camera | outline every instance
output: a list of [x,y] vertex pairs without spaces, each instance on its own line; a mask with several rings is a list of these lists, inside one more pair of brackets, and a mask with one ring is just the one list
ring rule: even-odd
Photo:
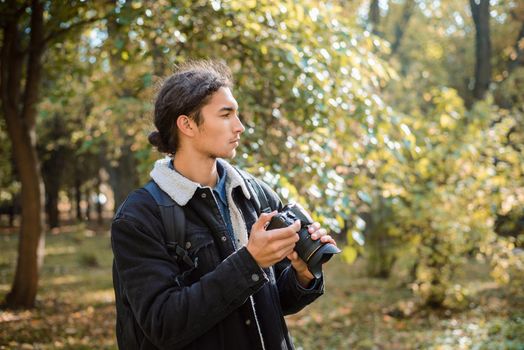
[[301,221],[301,227],[298,232],[299,240],[296,244],[295,249],[299,256],[307,265],[309,270],[316,278],[320,277],[322,272],[321,265],[329,260],[334,255],[342,251],[334,245],[329,243],[322,243],[320,239],[316,240],[311,239],[308,229],[309,225],[313,224],[313,221],[309,214],[299,205],[295,203],[289,203],[281,211],[273,217],[266,229],[268,230],[282,228],[289,226],[294,223],[297,219]]

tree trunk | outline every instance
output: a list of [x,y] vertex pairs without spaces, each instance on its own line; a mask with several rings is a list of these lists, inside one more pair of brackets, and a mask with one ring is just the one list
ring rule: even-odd
[[60,226],[59,214],[58,207],[58,189],[57,182],[54,180],[52,184],[46,184],[46,208],[48,223],[49,228],[56,228]]
[[[43,161],[42,168],[42,174],[45,186],[46,198],[46,210],[49,228],[54,228],[59,227],[60,223],[59,219],[58,202],[59,191],[62,180],[63,170],[64,169],[66,160],[65,151],[61,146],[50,153],[47,160]],[[63,135],[53,134],[55,135],[51,135],[57,139]],[[59,128],[58,124],[55,129]]]
[[[45,144],[38,147],[41,158],[44,159],[42,163],[42,174],[46,191],[46,209],[49,228],[59,227],[60,222],[59,218],[58,203],[59,191],[61,187],[67,164],[73,160],[71,149],[67,146],[57,142],[57,146],[50,150],[46,150]],[[66,129],[63,114],[55,113],[52,119],[48,121],[49,126],[49,130],[43,138],[47,140],[59,140],[68,137],[68,132]]]
[[114,210],[115,212],[125,199],[130,192],[139,186],[139,180],[137,174],[137,162],[131,150],[129,145],[124,144],[122,147],[122,154],[118,161],[118,165],[114,166],[108,165],[107,168],[110,176],[109,181],[114,193],[114,197],[115,205]]
[[475,70],[475,82],[473,92],[473,96],[474,100],[484,100],[486,92],[489,88],[491,77],[491,54],[490,31],[489,20],[490,16],[489,9],[489,0],[470,0],[471,10],[476,30],[475,43],[475,53],[476,57]]
[[396,258],[394,247],[392,240],[385,226],[380,218],[386,217],[385,213],[389,210],[379,201],[378,206],[374,206],[371,212],[363,212],[358,215],[366,222],[365,235],[365,250],[364,255],[366,259],[366,272],[369,277],[380,278],[388,278],[395,262]]
[[85,191],[84,196],[86,203],[85,218],[88,223],[91,219],[91,207],[92,209],[91,200],[91,190],[90,188],[86,188]]
[[81,179],[79,165],[77,161],[75,164],[75,176],[74,185],[75,201],[76,215],[76,219],[79,221],[83,221],[83,218],[81,206],[81,187],[82,181]]
[[405,2],[401,19],[396,23],[395,28],[395,37],[391,47],[391,56],[395,55],[399,49],[400,45],[405,33],[408,24],[411,17],[413,13],[415,4],[413,0],[407,0]]
[[380,34],[378,30],[378,26],[380,21],[379,0],[371,0],[369,8],[368,22],[371,29],[371,32],[376,35]]
[[[0,81],[1,103],[9,137],[12,143],[13,154],[21,184],[21,202],[22,210],[18,256],[14,279],[10,292],[6,296],[4,303],[9,308],[28,308],[34,306],[38,284],[39,271],[43,261],[45,237],[43,232],[44,220],[44,187],[41,177],[36,147],[35,121],[42,67],[41,59],[44,48],[43,25],[43,5],[36,0],[31,4],[30,34],[29,45],[24,51],[21,47],[21,28],[19,28],[19,21],[26,8],[16,9],[17,2],[13,1],[9,8],[17,12],[2,15],[3,41],[1,55],[1,77]],[[22,92],[22,85],[24,81],[25,85]],[[22,74],[25,66],[26,72]]]
[[97,217],[97,221],[100,226],[103,224],[103,205],[100,199],[101,198],[101,194],[100,189],[101,189],[102,181],[100,174],[98,174],[96,186],[96,190],[95,192],[97,196],[96,205]]

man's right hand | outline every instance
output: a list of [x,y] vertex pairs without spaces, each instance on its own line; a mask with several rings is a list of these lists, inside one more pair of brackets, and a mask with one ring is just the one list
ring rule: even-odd
[[277,214],[277,210],[270,213],[262,213],[257,221],[253,224],[247,245],[247,249],[261,268],[265,268],[271,266],[280,261],[293,252],[296,242],[300,239],[297,233],[300,229],[300,221],[296,220],[293,224],[287,227],[266,231],[266,227],[270,222],[272,217]]

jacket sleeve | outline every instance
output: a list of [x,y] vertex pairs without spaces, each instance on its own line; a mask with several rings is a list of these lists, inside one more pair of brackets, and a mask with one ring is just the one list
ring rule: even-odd
[[[324,293],[323,273],[321,277],[312,281],[308,288],[303,288],[299,283],[294,269],[288,259],[285,259],[275,265],[274,269],[280,300],[282,310],[285,315],[296,313],[311,303]],[[281,200],[278,196],[268,185],[261,181],[259,181],[268,198],[269,203],[272,209],[280,211],[283,207]]]
[[[136,320],[148,339],[159,348],[179,349],[185,346],[203,334],[241,305],[267,282],[267,276],[245,248],[240,249],[219,264],[215,270],[205,275],[197,282],[189,286],[181,287],[174,281],[181,271],[176,263],[168,253],[159,233],[153,228],[158,228],[157,222],[150,222],[147,226],[135,216],[120,214],[114,219],[111,229],[111,238],[117,272],[126,298]],[[154,216],[148,215],[153,221]]]

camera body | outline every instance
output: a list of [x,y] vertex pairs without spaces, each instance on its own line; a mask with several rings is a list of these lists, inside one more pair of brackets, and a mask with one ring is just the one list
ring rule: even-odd
[[309,214],[299,205],[295,203],[289,203],[277,214],[272,218],[266,229],[269,230],[287,227],[294,223],[297,219],[301,221],[301,226],[298,232],[299,240],[296,244],[295,249],[299,256],[308,266],[308,268],[315,277],[319,278],[322,272],[321,265],[329,260],[333,254],[337,254],[342,251],[334,245],[329,243],[323,243],[319,240],[312,240],[308,230],[309,225],[313,224],[313,220]]

